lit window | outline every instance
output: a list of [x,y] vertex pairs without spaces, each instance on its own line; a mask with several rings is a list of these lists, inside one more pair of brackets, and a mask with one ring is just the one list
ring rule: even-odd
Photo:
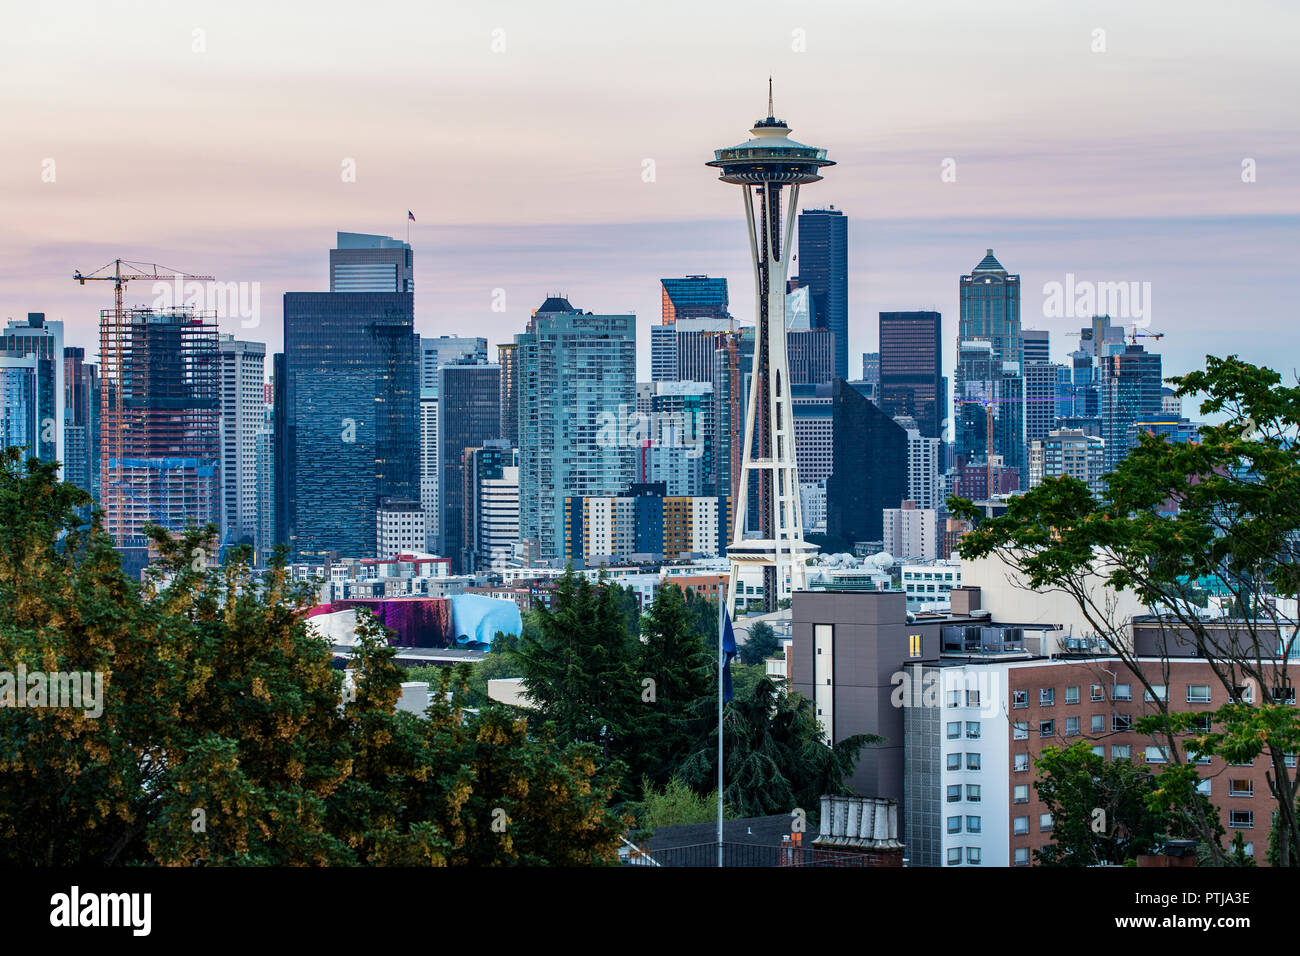
[[1253,828],[1253,811],[1243,810],[1233,810],[1229,812],[1229,827],[1240,829]]
[[1228,782],[1228,795],[1234,797],[1253,797],[1253,780],[1245,779],[1230,778]]
[[922,640],[921,635],[917,634],[909,635],[909,657],[918,658],[922,656]]

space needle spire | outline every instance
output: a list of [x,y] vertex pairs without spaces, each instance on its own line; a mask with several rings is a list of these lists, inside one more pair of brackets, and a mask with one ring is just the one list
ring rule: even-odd
[[[720,169],[720,181],[741,186],[756,287],[756,333],[754,357],[745,413],[742,458],[731,545],[728,602],[734,609],[737,580],[741,566],[762,566],[765,610],[776,610],[779,601],[806,587],[806,560],[816,548],[804,542],[797,474],[786,337],[785,296],[800,186],[821,180],[820,169],[834,164],[824,150],[791,140],[786,122],[775,118],[770,76],[768,116],[755,122],[749,141],[719,150],[707,165]],[[756,521],[750,526],[750,495],[756,499]],[[789,194],[783,211],[783,189]]]

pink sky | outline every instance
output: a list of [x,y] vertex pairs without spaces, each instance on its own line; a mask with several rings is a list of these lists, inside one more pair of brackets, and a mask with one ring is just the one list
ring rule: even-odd
[[[839,164],[804,192],[804,207],[833,204],[851,217],[850,358],[875,345],[878,310],[935,307],[954,334],[958,279],[989,247],[1025,281],[1025,324],[1062,333],[1080,323],[1041,320],[1039,288],[1070,273],[1097,281],[1150,281],[1167,372],[1182,370],[1212,351],[1278,364],[1278,344],[1294,342],[1293,300],[1300,233],[1300,69],[1292,48],[1300,14],[1280,3],[1247,3],[1226,14],[1219,3],[1090,3],[1085,10],[1037,3],[559,3],[363,4],[122,2],[11,9],[0,43],[0,318],[39,310],[69,323],[69,343],[89,346],[109,289],[70,281],[119,255],[261,286],[261,328],[228,330],[279,347],[281,293],[327,288],[327,253],[338,230],[404,235],[406,209],[415,210],[417,327],[424,334],[482,334],[506,342],[547,292],[562,291],[585,310],[638,312],[643,327],[658,319],[658,277],[701,272],[728,277],[737,316],[753,309],[738,196],[703,165],[713,148],[738,142],[764,110],[767,74],[775,75],[777,111],[797,138],[826,148]],[[507,312],[490,311],[493,289],[506,289]],[[940,181],[941,162],[956,160],[957,182]],[[1242,183],[1242,160],[1256,161],[1257,181]],[[355,183],[339,175],[347,159],[356,161]],[[1054,335],[1053,352],[1064,355],[1070,341]]]

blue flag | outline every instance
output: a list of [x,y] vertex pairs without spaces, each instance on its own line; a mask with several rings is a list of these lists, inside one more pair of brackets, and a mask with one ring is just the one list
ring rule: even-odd
[[734,695],[730,667],[730,663],[737,653],[737,648],[729,614],[724,607],[724,621],[722,638],[723,668],[723,677],[722,675],[724,701],[731,701]]

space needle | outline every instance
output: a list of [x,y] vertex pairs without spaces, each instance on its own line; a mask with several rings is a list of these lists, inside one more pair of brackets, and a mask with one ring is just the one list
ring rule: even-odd
[[[816,547],[804,542],[798,483],[788,365],[785,308],[786,289],[800,186],[821,180],[820,169],[835,164],[826,158],[826,150],[792,141],[787,123],[774,117],[770,78],[768,116],[754,123],[749,141],[715,151],[715,159],[706,164],[720,169],[719,180],[741,187],[755,281],[756,321],[755,351],[746,407],[741,471],[734,513],[733,538],[727,552],[731,563],[727,602],[733,610],[741,566],[762,566],[765,611],[775,611],[779,601],[806,587],[805,563]],[[757,527],[749,528],[749,495],[757,492]],[[782,219],[783,190],[788,187],[788,206]]]

